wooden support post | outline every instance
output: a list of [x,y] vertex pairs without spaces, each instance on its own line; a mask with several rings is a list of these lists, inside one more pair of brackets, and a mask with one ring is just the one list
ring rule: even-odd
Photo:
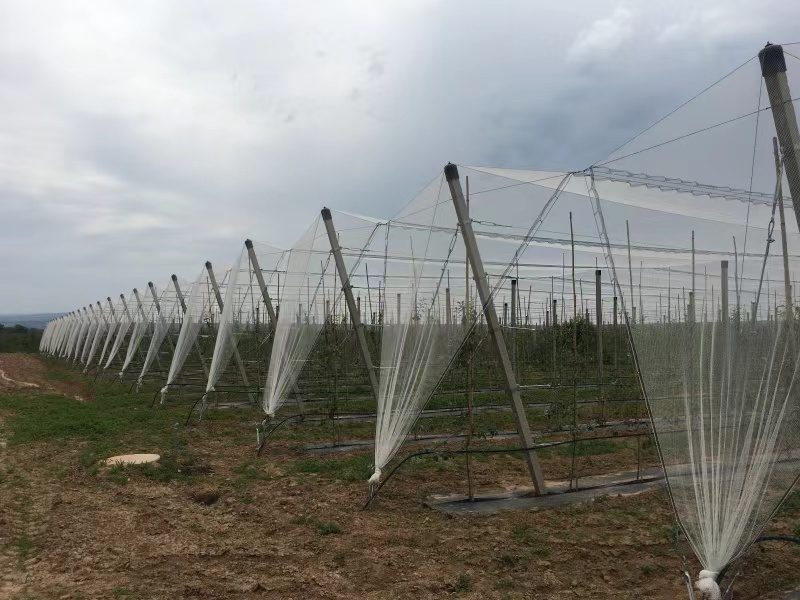
[[377,402],[379,395],[379,385],[367,344],[362,321],[354,299],[347,269],[343,259],[339,242],[332,220],[330,209],[323,208],[321,212],[328,236],[336,267],[341,283],[347,306],[351,315],[362,360],[368,375],[373,394]]
[[501,370],[505,378],[520,441],[524,447],[531,449],[526,452],[526,460],[536,495],[546,494],[546,488],[540,465],[535,452],[532,448],[533,442],[527,418],[502,332],[499,325],[490,289],[486,282],[486,275],[470,219],[467,214],[466,205],[456,165],[448,164],[444,170],[465,244],[467,253],[490,335],[500,360]]

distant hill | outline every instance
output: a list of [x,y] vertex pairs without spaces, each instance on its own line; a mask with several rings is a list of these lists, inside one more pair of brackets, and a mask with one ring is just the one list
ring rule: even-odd
[[39,313],[37,314],[16,314],[0,315],[0,324],[10,327],[16,325],[21,325],[28,328],[32,328],[43,329],[49,321],[60,316],[65,313]]

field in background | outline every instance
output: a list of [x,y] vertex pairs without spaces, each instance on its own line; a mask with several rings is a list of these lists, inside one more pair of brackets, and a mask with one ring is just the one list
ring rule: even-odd
[[[361,511],[371,464],[371,449],[330,454],[313,453],[302,446],[337,439],[370,439],[372,422],[334,428],[330,421],[292,423],[277,431],[260,458],[254,457],[257,410],[209,409],[202,425],[183,427],[192,399],[163,408],[149,408],[156,387],[133,395],[125,385],[92,382],[67,367],[26,355],[0,355],[0,366],[11,381],[0,382],[0,598],[511,598],[685,598],[680,577],[680,555],[692,552],[676,532],[665,494],[661,490],[545,511],[512,511],[491,515],[446,516],[422,507],[421,501],[434,494],[465,493],[467,486],[463,457],[444,453],[413,458],[392,478],[369,510]],[[773,542],[756,547],[741,564],[735,598],[762,598],[770,590],[785,589],[798,581],[800,550]],[[513,453],[472,457],[473,484],[478,492],[525,487],[528,481],[523,461]],[[635,468],[638,453],[631,439],[586,443],[578,458],[578,472],[599,474]],[[100,462],[104,457],[127,452],[158,452],[163,458],[156,466],[106,469]],[[796,492],[768,530],[774,534],[800,534],[800,493]],[[570,453],[553,450],[541,455],[547,479],[566,478],[571,470]],[[490,438],[474,440],[473,446],[498,448],[509,442]],[[655,464],[651,448],[645,448],[644,464]],[[693,574],[700,568],[690,560]]]

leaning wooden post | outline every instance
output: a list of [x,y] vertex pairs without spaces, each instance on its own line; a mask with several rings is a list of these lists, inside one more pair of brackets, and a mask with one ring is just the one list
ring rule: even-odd
[[271,325],[274,329],[277,324],[276,314],[264,280],[262,272],[251,240],[249,239],[244,241],[248,252],[249,259],[259,285],[262,295],[263,300],[267,310]]
[[489,331],[500,361],[501,369],[505,378],[515,420],[521,443],[528,449],[525,454],[528,467],[536,495],[546,494],[546,488],[540,465],[535,452],[532,448],[533,442],[527,418],[504,339],[499,324],[490,289],[486,282],[486,275],[470,220],[467,214],[465,201],[456,165],[448,164],[444,169],[466,248],[467,253]]
[[[327,208],[323,208],[321,212],[326,229],[334,259],[344,294],[347,306],[351,316],[356,335],[360,353],[367,372],[372,390],[377,403],[379,395],[379,386],[367,344],[364,328],[352,291],[352,286],[349,280],[349,275],[341,253],[341,248],[332,219],[331,211]],[[399,322],[399,311],[398,313],[398,324]]]
[[[255,399],[249,389],[250,384],[246,374],[245,368],[237,347],[235,344],[232,344],[233,355],[237,365],[243,383],[248,390],[248,396],[251,402],[255,403]],[[222,313],[224,309],[224,304],[215,276],[211,262],[207,261],[205,265],[212,288],[216,298],[220,313]],[[200,413],[202,416],[202,408]]]

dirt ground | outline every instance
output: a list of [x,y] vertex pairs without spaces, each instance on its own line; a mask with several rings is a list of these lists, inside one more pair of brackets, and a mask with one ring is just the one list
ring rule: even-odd
[[[367,483],[337,471],[317,468],[322,460],[355,461],[363,452],[321,457],[300,451],[291,439],[275,439],[257,461],[254,456],[255,434],[250,420],[210,419],[185,433],[196,477],[162,481],[139,469],[114,470],[89,468],[81,461],[88,441],[79,439],[10,444],[0,447],[0,598],[238,598],[243,599],[446,598],[635,598],[670,599],[687,597],[680,575],[681,553],[686,553],[692,573],[699,571],[686,542],[671,539],[674,525],[665,493],[660,490],[544,511],[507,511],[490,515],[446,516],[423,507],[421,501],[433,494],[462,493],[467,487],[463,460],[411,462],[392,479],[370,509],[362,512]],[[735,599],[766,598],[768,589],[788,588],[800,579],[800,550],[780,543],[761,545],[739,563]],[[35,357],[0,355],[0,366],[8,378],[40,387],[1,384],[0,395],[23,394],[33,403],[49,390],[96,402],[88,383],[48,375],[49,368]],[[472,462],[474,486],[480,491],[511,489],[525,484],[524,461],[500,454]],[[582,458],[581,469],[595,474],[630,468],[634,457],[630,452]],[[552,456],[542,461],[547,478],[561,478],[570,470],[566,456]],[[788,535],[798,523],[796,513],[776,517],[768,533]],[[9,410],[0,410],[0,439],[11,435]],[[163,451],[128,441],[130,452]],[[141,397],[139,411],[149,411],[149,397]]]
[[9,393],[17,391],[29,391],[34,390],[44,392],[56,392],[81,400],[89,398],[90,393],[85,384],[49,378],[47,374],[47,368],[35,355],[19,353],[0,353],[0,393]]

